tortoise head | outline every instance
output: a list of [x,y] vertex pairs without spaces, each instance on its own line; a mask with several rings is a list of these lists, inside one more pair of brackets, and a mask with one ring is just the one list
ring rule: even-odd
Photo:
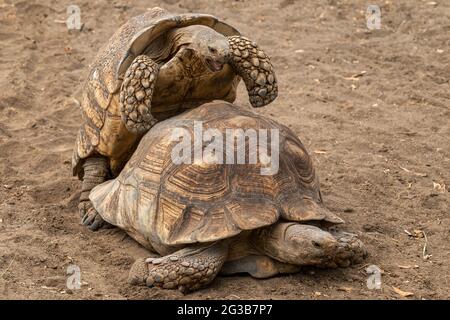
[[197,55],[203,62],[208,69],[214,72],[220,71],[227,62],[229,55],[229,45],[227,37],[206,26],[196,25],[193,35],[192,41],[189,47],[195,51]]

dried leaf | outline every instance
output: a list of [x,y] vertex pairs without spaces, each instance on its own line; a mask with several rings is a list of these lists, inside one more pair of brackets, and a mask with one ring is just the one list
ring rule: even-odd
[[398,288],[393,286],[393,291],[400,295],[400,296],[405,297],[413,296],[415,294],[411,292],[407,292],[402,290]]
[[415,132],[406,131],[404,132],[399,132],[399,134],[402,134],[408,136],[415,136],[419,133]]
[[446,185],[444,184],[442,184],[442,185],[433,181],[433,189],[441,193],[445,193],[446,189]]
[[345,80],[358,81],[360,80],[358,79],[367,73],[367,71],[362,71],[360,72],[355,74],[349,77],[344,77]]
[[412,265],[414,266],[408,265],[399,265],[397,266],[401,269],[415,269],[420,267],[417,265]]
[[414,229],[413,232],[413,236],[416,238],[424,238],[424,232],[422,230]]
[[55,290],[58,288],[55,287],[41,286],[42,289],[51,290]]
[[408,173],[410,173],[414,175],[422,177],[426,177],[428,175],[425,173],[415,172],[403,167],[399,166],[401,169]]

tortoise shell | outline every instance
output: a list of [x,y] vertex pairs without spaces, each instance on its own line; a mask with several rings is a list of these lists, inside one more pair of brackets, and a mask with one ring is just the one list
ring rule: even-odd
[[[310,157],[301,142],[289,128],[240,107],[221,101],[214,101],[159,123],[144,136],[135,152],[118,177],[95,187],[91,193],[90,198],[95,208],[105,220],[125,230],[138,241],[145,245],[157,243],[166,246],[213,241],[234,236],[245,230],[250,230],[273,224],[281,218],[286,220],[302,222],[313,221],[335,224],[344,222],[323,206],[318,180]],[[190,164],[182,163],[176,164],[172,159],[172,153],[178,142],[171,139],[174,128],[182,127],[194,136],[194,121],[202,121],[204,130],[211,128],[223,133],[228,129],[279,129],[279,170],[273,175],[261,175],[261,161],[252,164],[219,164],[204,160]]]
[[[83,178],[82,160],[96,153],[108,157],[113,175],[119,172],[139,141],[141,137],[126,130],[120,118],[119,97],[120,88],[124,74],[136,56],[141,54],[148,49],[149,44],[170,29],[195,25],[205,25],[226,36],[239,35],[238,31],[212,15],[191,13],[173,15],[160,8],[154,8],[144,13],[131,19],[120,28],[116,32],[99,52],[93,64],[84,88],[81,103],[82,114],[84,123],[81,128],[77,138],[72,160],[73,174]],[[230,88],[223,98],[230,101],[234,101],[236,88],[239,81],[239,76],[227,74],[225,78],[229,80]],[[232,73],[229,68],[222,72]],[[154,101],[159,101],[157,96]],[[167,106],[162,105],[162,110]],[[163,96],[166,92],[160,92]],[[158,82],[156,89],[158,92]],[[155,106],[156,111],[159,106]]]

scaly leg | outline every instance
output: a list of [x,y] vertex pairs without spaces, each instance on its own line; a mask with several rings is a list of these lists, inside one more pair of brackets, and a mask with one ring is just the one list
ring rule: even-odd
[[140,259],[135,262],[130,271],[129,280],[131,284],[153,286],[161,287],[165,289],[178,289],[183,292],[193,291],[205,286],[213,281],[220,270],[227,257],[228,249],[228,245],[222,241],[213,243],[196,245],[192,245],[166,256],[159,258]]
[[266,105],[273,101],[277,96],[278,92],[278,87],[277,82],[273,68],[269,58],[265,52],[259,48],[257,44],[241,36],[232,36],[228,38],[230,49],[230,58],[229,63],[235,71],[243,80],[246,86],[249,96],[250,102],[253,107],[261,107]]
[[82,185],[82,189],[79,206],[78,206],[82,224],[87,226],[94,231],[102,227],[109,227],[110,225],[104,221],[94,208],[89,198],[89,194],[94,187],[106,181],[109,173],[108,166],[108,162],[106,158],[100,156],[96,157],[87,158],[83,164],[84,174]]
[[131,65],[127,70],[121,87],[120,96],[120,107],[122,118],[127,129],[133,133],[142,134],[149,130],[158,121],[151,115],[151,102],[156,81],[159,70],[159,66],[151,59],[144,55],[137,56]]

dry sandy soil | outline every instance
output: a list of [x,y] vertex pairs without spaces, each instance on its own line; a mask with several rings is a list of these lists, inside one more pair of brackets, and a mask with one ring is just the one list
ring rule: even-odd
[[[16,1],[0,0],[0,299],[174,299],[255,298],[278,299],[403,299],[392,287],[411,293],[408,299],[449,299],[450,225],[450,1],[372,1],[382,8],[382,30],[368,31],[365,20],[366,1],[223,0],[153,1]],[[222,18],[256,41],[271,55],[280,83],[279,98],[269,106],[257,111],[289,126],[298,134],[314,158],[327,207],[347,220],[344,229],[357,233],[367,245],[370,255],[363,265],[337,270],[307,269],[298,274],[256,281],[248,276],[219,277],[210,287],[185,296],[176,291],[132,287],[126,283],[127,272],[136,257],[147,256],[147,252],[120,230],[114,229],[91,232],[80,225],[76,207],[81,183],[71,175],[71,153],[81,116],[75,101],[96,52],[123,22],[153,6],[160,6],[175,12],[206,12]],[[66,19],[66,7],[74,2],[79,6],[84,27],[81,32],[69,32],[64,24],[58,21]],[[72,264],[80,266],[83,285],[79,291],[66,289],[67,267]],[[366,266],[374,264],[382,270],[380,290],[369,290],[366,285]],[[238,103],[249,107],[245,90],[240,84]]]

